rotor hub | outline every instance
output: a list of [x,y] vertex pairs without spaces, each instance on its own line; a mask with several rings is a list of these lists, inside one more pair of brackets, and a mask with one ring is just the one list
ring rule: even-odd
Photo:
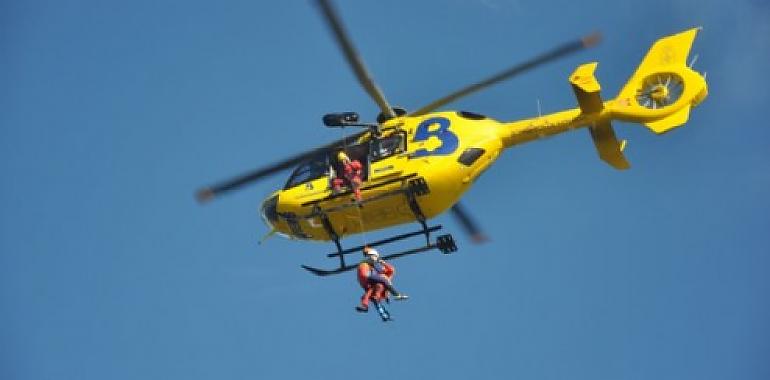
[[662,102],[668,99],[669,95],[669,90],[667,86],[660,84],[654,86],[652,90],[650,95],[652,99],[658,102]]

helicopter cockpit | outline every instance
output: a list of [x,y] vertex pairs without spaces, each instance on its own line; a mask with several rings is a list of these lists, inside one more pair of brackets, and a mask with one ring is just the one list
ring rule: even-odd
[[336,158],[338,151],[344,150],[351,160],[358,160],[362,166],[362,181],[366,182],[369,177],[369,170],[370,164],[404,152],[406,148],[406,134],[402,131],[396,131],[382,137],[369,139],[355,144],[347,145],[344,149],[331,149],[307,160],[298,166],[290,176],[283,189],[287,189],[325,177],[329,178],[329,184],[338,174],[343,172],[342,164]]

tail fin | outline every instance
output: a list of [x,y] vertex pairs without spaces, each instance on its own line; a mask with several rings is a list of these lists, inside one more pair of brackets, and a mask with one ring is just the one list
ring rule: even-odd
[[660,134],[682,125],[688,120],[690,109],[698,105],[708,94],[707,85],[704,77],[687,66],[687,57],[699,28],[695,28],[663,38],[654,43],[637,69],[614,101],[608,103],[612,118],[643,124],[655,133]]

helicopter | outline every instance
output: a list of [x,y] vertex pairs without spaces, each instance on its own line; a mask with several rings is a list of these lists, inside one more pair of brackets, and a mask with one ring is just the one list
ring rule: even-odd
[[[443,226],[427,224],[429,220],[449,209],[474,241],[483,241],[486,237],[459,202],[461,197],[507,148],[576,129],[587,128],[601,160],[618,170],[630,169],[630,165],[623,152],[627,142],[617,138],[612,125],[614,120],[642,124],[656,134],[663,134],[686,123],[691,110],[709,95],[705,76],[695,71],[686,60],[700,27],[664,37],[654,42],[635,71],[614,99],[602,100],[600,84],[594,75],[598,62],[579,65],[568,78],[577,100],[578,107],[522,120],[501,121],[469,111],[436,111],[444,105],[532,69],[594,45],[601,37],[593,34],[564,44],[479,82],[472,84],[411,112],[391,105],[370,75],[329,0],[317,0],[321,12],[357,79],[380,110],[376,122],[361,122],[356,112],[331,113],[323,117],[324,125],[331,128],[361,128],[355,134],[232,179],[197,191],[196,198],[203,202],[274,174],[294,168],[284,186],[270,194],[261,205],[261,216],[270,229],[268,236],[275,234],[292,239],[334,242],[336,250],[326,256],[339,259],[339,266],[329,270],[301,265],[312,274],[324,276],[345,272],[357,266],[346,264],[345,256],[361,252],[364,246],[344,248],[341,241],[345,237],[409,223],[419,223],[418,230],[367,243],[371,247],[420,236],[425,237],[425,243],[411,249],[382,257],[392,259],[434,250],[447,254],[457,251],[457,244],[450,233],[432,237]],[[337,158],[340,151],[361,164],[361,182],[357,189],[350,184],[341,192],[331,185],[344,169]],[[360,191],[360,200],[353,196],[354,190]]]

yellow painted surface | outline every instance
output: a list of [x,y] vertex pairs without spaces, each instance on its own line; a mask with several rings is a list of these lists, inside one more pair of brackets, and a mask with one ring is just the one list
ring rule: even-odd
[[[687,67],[686,59],[698,28],[663,38],[655,42],[637,69],[615,99],[604,101],[600,111],[585,113],[576,108],[528,119],[509,122],[501,122],[488,118],[481,119],[465,117],[454,111],[432,113],[416,117],[402,116],[388,121],[382,125],[384,130],[403,130],[407,136],[407,151],[371,164],[369,178],[364,186],[411,174],[424,178],[430,189],[430,193],[416,198],[426,217],[431,218],[453,206],[474,182],[499,156],[503,149],[534,140],[579,128],[603,124],[618,120],[643,124],[656,133],[663,133],[685,123],[691,108],[698,105],[707,95],[707,85],[702,75]],[[342,206],[351,204],[351,195],[326,200],[317,205],[324,210],[334,210],[327,213],[334,230],[341,236],[379,229],[416,221],[404,196],[394,196],[367,202],[363,208]],[[295,213],[300,229],[312,240],[330,240],[319,217],[306,217],[313,213],[313,205],[302,206],[303,203],[328,197],[331,193],[328,178],[323,178],[279,192],[278,213]],[[643,84],[654,83],[655,75],[672,74],[681,79],[684,87],[680,97],[670,105],[652,110],[638,103],[637,98]],[[457,147],[448,153],[415,157],[416,152],[440,150],[449,139],[437,136],[440,123],[427,126],[428,138],[416,139],[417,130],[422,122],[440,119],[448,121],[445,132],[457,137]],[[570,77],[570,82],[586,93],[598,93],[600,86],[593,75],[596,63],[580,66]],[[468,148],[484,148],[484,154],[469,167],[458,162],[459,157]],[[402,183],[393,183],[389,185],[363,191],[363,199],[372,199],[401,187]],[[292,229],[283,217],[273,227],[281,234],[292,237]],[[365,135],[360,139],[367,140],[371,136]],[[619,150],[626,145],[622,140]]]

